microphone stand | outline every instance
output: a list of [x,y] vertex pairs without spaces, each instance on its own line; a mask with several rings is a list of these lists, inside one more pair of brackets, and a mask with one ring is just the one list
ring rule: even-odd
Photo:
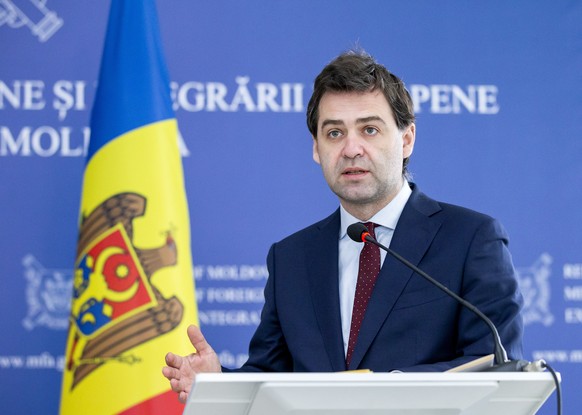
[[383,245],[370,235],[367,228],[363,223],[358,222],[348,226],[348,234],[353,241],[360,242],[368,242],[377,246],[385,251],[400,262],[424,278],[478,316],[489,328],[492,334],[494,342],[494,356],[495,364],[485,371],[500,371],[504,372],[525,371],[543,371],[546,363],[542,361],[530,362],[523,360],[518,360],[510,361],[503,346],[497,329],[490,319],[475,306],[452,291],[447,287],[436,280],[428,274],[394,251]]

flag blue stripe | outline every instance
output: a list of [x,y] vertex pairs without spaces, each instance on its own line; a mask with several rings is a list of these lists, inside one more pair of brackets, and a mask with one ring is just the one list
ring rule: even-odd
[[91,137],[88,150],[87,161],[101,148],[115,138],[138,127],[174,117],[170,97],[169,78],[163,55],[154,0],[130,0],[122,2],[121,7],[111,7],[98,85],[91,117]]

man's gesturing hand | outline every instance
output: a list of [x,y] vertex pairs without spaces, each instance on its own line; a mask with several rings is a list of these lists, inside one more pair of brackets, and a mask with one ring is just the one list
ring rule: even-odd
[[172,390],[177,393],[180,402],[184,403],[186,402],[197,373],[210,372],[221,372],[221,366],[218,358],[215,352],[206,341],[201,331],[197,326],[192,325],[188,327],[187,332],[189,339],[196,351],[183,357],[169,352],[165,358],[166,365],[162,370],[163,375],[169,380]]

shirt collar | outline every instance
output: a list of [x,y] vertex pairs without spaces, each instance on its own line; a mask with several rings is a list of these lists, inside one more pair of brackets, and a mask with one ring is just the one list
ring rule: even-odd
[[[391,202],[374,215],[369,221],[381,226],[394,230],[402,212],[412,192],[409,183],[404,179],[404,184],[398,193]],[[361,221],[346,211],[340,203],[340,219],[341,217],[340,234],[339,236],[342,240],[347,234],[347,228],[352,224]]]

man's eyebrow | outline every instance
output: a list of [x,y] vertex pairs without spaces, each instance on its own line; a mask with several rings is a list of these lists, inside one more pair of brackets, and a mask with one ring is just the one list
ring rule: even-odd
[[[383,119],[379,116],[367,116],[369,117],[365,117],[356,119],[356,124],[363,124],[368,123],[374,121],[378,121],[385,125],[387,125],[386,124]],[[336,126],[341,126],[346,124],[341,120],[331,119],[327,119],[322,122],[321,129],[322,129],[329,125]]]
[[368,117],[360,118],[356,120],[357,125],[358,124],[362,124],[367,123],[373,121],[378,121],[385,125],[386,124],[384,120],[379,116],[370,116]]
[[340,120],[328,119],[327,119],[322,122],[321,129],[322,129],[329,125],[344,125],[344,122]]

